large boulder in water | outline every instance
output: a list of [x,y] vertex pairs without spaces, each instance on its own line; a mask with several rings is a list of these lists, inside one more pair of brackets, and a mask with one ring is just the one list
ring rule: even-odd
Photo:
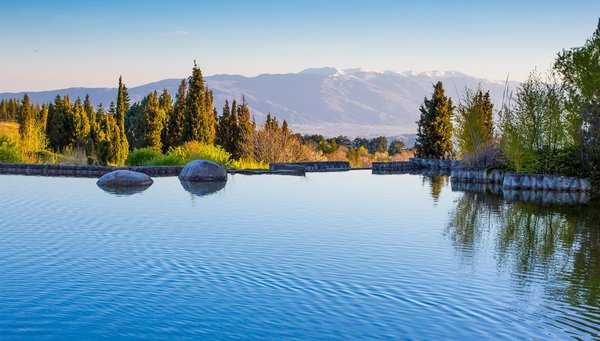
[[227,171],[215,163],[207,160],[195,160],[188,163],[182,170],[179,176],[180,180],[190,182],[212,182],[227,181]]
[[97,181],[97,185],[102,188],[112,188],[135,187],[147,187],[153,184],[153,180],[147,174],[126,170],[117,170],[112,172],[111,172],[104,175]]

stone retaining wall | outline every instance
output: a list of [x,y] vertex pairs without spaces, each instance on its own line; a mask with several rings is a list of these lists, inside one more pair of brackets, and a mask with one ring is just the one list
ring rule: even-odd
[[379,172],[383,173],[390,172],[407,171],[420,170],[421,168],[416,163],[409,161],[403,161],[399,162],[372,162],[372,172]]
[[306,162],[284,163],[272,163],[268,166],[271,171],[284,170],[299,170],[303,169],[307,172],[318,172],[341,171],[345,171],[350,170],[350,166],[349,162],[345,161],[327,161],[323,162]]
[[464,167],[463,161],[459,160],[444,160],[430,159],[416,158],[412,158],[408,161],[414,163],[420,168],[423,169],[459,169]]
[[121,169],[134,171],[144,173],[150,176],[178,176],[183,167],[175,166],[146,166],[124,167],[95,166],[52,164],[4,164],[0,163],[0,174],[32,175],[47,176],[91,177],[99,177],[112,171]]
[[499,170],[492,170],[477,168],[464,168],[460,169],[453,169],[451,173],[451,180],[457,182],[487,183],[496,184],[501,184],[503,189],[526,190],[558,191],[587,192],[591,190],[590,180],[586,178],[581,178],[556,175],[530,174],[525,174],[510,172],[506,172]]
[[372,169],[374,173],[381,173],[405,171],[420,170],[430,169],[431,170],[444,170],[459,169],[464,167],[463,161],[457,160],[440,160],[416,158],[410,158],[409,161],[391,162],[372,162]]
[[462,168],[460,169],[453,169],[451,173],[451,177],[452,181],[464,182],[483,183],[490,183],[501,184],[504,180],[504,176],[505,172],[501,170],[492,170],[481,168]]

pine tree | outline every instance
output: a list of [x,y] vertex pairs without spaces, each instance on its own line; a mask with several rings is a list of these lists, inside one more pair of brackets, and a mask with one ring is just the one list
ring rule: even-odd
[[161,132],[162,132],[165,119],[165,112],[161,105],[157,92],[155,90],[142,100],[141,110],[144,121],[143,137],[144,147],[151,148],[160,151],[162,148]]
[[282,133],[285,135],[289,135],[290,133],[289,127],[287,122],[284,118],[284,120],[282,124]]
[[189,78],[188,83],[189,88],[186,99],[183,141],[197,141],[207,143],[209,139],[208,123],[206,118],[205,87],[201,71],[198,67],[195,61],[192,74]]
[[99,125],[97,121],[97,115],[95,110],[91,103],[90,98],[87,93],[84,102],[84,110],[89,122],[90,127],[90,131],[87,139],[86,146],[86,152],[88,156],[92,156],[95,152],[99,141]]
[[85,111],[84,106],[81,102],[81,98],[77,98],[74,104],[73,110],[74,126],[74,131],[75,141],[78,146],[84,146],[90,133],[90,125],[87,113]]
[[214,144],[216,134],[216,130],[215,126],[216,124],[214,112],[215,111],[214,104],[214,100],[213,91],[206,89],[205,94],[205,109],[204,113],[205,117],[205,126],[204,130],[206,133],[205,143],[210,144]]
[[425,158],[442,159],[450,158],[453,154],[452,141],[452,118],[454,109],[451,99],[445,96],[442,82],[437,82],[434,87],[434,91],[430,100],[426,98],[420,108],[421,116],[418,122],[418,128],[417,137],[415,145],[417,156]]
[[119,134],[115,138],[113,151],[115,152],[114,159],[116,164],[123,164],[128,155],[129,145],[126,135],[125,124],[125,115],[129,108],[129,98],[127,89],[122,80],[122,75],[119,79],[115,117],[118,126]]
[[493,110],[493,105],[490,98],[490,94],[488,89],[481,98],[482,107],[482,111],[484,119],[484,124],[485,130],[487,137],[491,143],[494,138],[494,133]]
[[162,148],[168,149],[179,145],[183,142],[184,124],[185,119],[186,97],[187,82],[184,78],[179,85],[175,103],[167,125],[166,145]]
[[245,157],[250,154],[250,145],[253,134],[255,129],[251,121],[251,114],[245,97],[242,97],[242,102],[238,109],[238,131],[235,142],[234,153],[232,153],[232,156],[237,159]]
[[490,100],[489,91],[484,93],[481,89],[474,91],[467,89],[464,96],[459,105],[456,114],[456,126],[455,135],[458,146],[458,151],[464,160],[476,163],[477,166],[486,166],[488,161],[483,157],[485,153],[493,143],[494,134],[493,131],[493,106]]
[[22,140],[26,138],[30,135],[32,128],[35,123],[34,115],[28,94],[24,94],[21,106],[18,117],[19,129],[19,135]]
[[46,131],[48,116],[49,112],[48,108],[48,104],[43,104],[38,116],[37,121],[38,119],[40,129],[44,134],[45,136]]
[[164,118],[162,123],[161,136],[161,147],[163,152],[167,152],[169,147],[168,142],[169,142],[168,131],[169,133],[168,125],[170,121],[173,114],[174,107],[173,106],[173,102],[172,98],[167,90],[168,89],[164,89],[159,98],[159,102],[161,110],[163,110],[164,114]]
[[228,99],[226,99],[225,104],[222,110],[222,114],[219,118],[217,127],[216,142],[219,145],[225,150],[231,154],[231,130],[230,123],[231,111]]
[[63,147],[64,124],[63,101],[59,94],[55,98],[54,103],[49,106],[48,114],[48,118],[46,128],[46,134],[48,141],[49,146],[53,151],[57,152],[62,151]]

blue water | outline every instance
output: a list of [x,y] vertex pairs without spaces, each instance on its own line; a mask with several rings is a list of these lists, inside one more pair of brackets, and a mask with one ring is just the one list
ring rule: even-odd
[[501,198],[451,191],[449,178],[414,175],[372,175],[368,170],[339,173],[311,173],[305,177],[231,175],[225,188],[204,196],[186,192],[177,178],[159,178],[145,191],[127,196],[104,192],[95,185],[96,179],[0,176],[0,339],[108,339],[131,338],[160,339],[458,339],[600,339],[600,227],[597,207],[566,207],[504,202]]

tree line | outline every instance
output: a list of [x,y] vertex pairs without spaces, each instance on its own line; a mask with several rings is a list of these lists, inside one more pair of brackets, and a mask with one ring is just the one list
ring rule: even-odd
[[161,92],[153,91],[138,102],[132,104],[126,86],[119,77],[116,101],[111,102],[108,110],[101,104],[94,108],[91,104],[90,98],[71,100],[68,95],[57,95],[54,102],[41,105],[31,103],[26,93],[21,101],[10,99],[0,101],[0,120],[17,122],[19,126],[19,145],[32,144],[23,150],[28,156],[51,153],[62,153],[81,150],[90,164],[113,165],[124,164],[131,152],[142,149],[150,149],[163,154],[183,145],[193,142],[203,145],[216,145],[229,155],[230,159],[259,161],[264,163],[279,161],[297,161],[322,158],[317,149],[303,141],[300,135],[291,132],[285,119],[281,124],[269,114],[264,125],[258,127],[243,96],[240,102],[227,100],[219,113],[214,104],[213,92],[206,86],[200,69],[195,62],[191,76],[181,81],[174,100],[166,89]]
[[426,98],[421,106],[415,150],[418,157],[442,159],[461,158],[470,166],[498,167],[520,172],[591,176],[593,180],[600,180],[600,19],[598,28],[583,46],[561,51],[557,54],[553,66],[545,77],[535,70],[519,85],[514,93],[505,92],[503,102],[499,109],[495,111],[488,92],[480,88],[473,90],[466,89],[459,103],[455,105],[451,99],[445,95],[442,82],[435,84],[430,98]]

